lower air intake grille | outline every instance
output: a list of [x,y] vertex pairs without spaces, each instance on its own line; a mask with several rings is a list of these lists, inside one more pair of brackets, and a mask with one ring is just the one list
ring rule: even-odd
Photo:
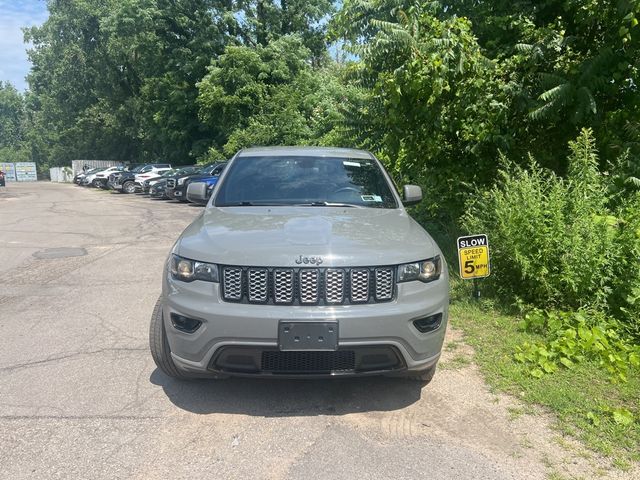
[[342,350],[333,352],[295,351],[262,351],[261,369],[266,372],[292,373],[309,372],[315,372],[322,373],[331,372],[350,371],[355,369],[355,352],[352,350]]

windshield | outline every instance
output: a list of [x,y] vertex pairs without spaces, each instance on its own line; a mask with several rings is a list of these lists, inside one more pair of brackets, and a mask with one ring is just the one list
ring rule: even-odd
[[173,171],[172,177],[173,176],[183,176],[192,174],[197,172],[197,168],[195,167],[185,167],[178,169]]
[[396,208],[397,204],[387,181],[377,163],[372,159],[356,159],[337,157],[288,156],[239,157],[232,163],[215,199],[215,206],[276,205],[334,206],[345,206],[383,208]]
[[165,172],[160,175],[162,177],[167,177],[175,175],[179,170],[172,169]]

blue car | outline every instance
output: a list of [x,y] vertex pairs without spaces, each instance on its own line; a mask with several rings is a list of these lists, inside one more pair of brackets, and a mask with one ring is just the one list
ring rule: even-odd
[[199,201],[189,200],[194,203],[205,204],[211,196],[211,194],[226,164],[224,164],[210,176],[197,176],[187,179],[184,184],[184,192],[186,192],[190,183],[200,182],[208,184],[207,190],[207,194],[206,199]]

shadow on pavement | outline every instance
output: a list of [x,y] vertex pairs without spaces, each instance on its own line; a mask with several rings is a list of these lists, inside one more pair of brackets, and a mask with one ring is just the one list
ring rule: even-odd
[[171,402],[181,409],[198,414],[227,413],[268,417],[330,415],[342,415],[352,413],[375,411],[391,411],[404,408],[420,400],[423,384],[399,378],[379,377],[303,380],[232,378],[221,380],[208,380],[180,381],[168,377],[156,368],[149,379],[153,384],[161,386]]

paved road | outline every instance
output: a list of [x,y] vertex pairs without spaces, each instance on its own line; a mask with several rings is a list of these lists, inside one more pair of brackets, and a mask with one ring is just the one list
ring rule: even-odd
[[489,393],[473,365],[459,369],[443,368],[428,388],[390,378],[329,381],[273,381],[237,379],[183,383],[169,379],[156,369],[147,347],[148,319],[160,291],[160,275],[165,256],[181,230],[202,210],[197,207],[58,184],[40,183],[0,187],[0,477],[9,479],[102,478],[302,478],[487,479],[544,478],[557,446],[542,454],[552,435],[541,417],[510,419],[511,400]]

